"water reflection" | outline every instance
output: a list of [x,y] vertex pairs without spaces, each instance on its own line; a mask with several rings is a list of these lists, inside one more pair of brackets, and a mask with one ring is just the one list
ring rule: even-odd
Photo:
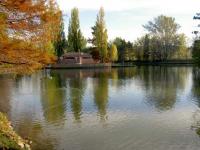
[[192,115],[193,122],[191,126],[191,130],[194,130],[199,137],[200,137],[200,110],[196,110],[198,111],[194,112],[193,117]]
[[199,111],[200,107],[200,69],[197,67],[193,67],[192,71],[193,73],[192,80],[193,78],[192,94],[193,92],[194,99],[193,99],[197,105],[199,109],[197,109],[194,113],[192,119],[193,117],[193,124],[191,125],[191,129],[195,131],[198,136],[200,137],[200,109]]
[[[196,111],[193,104],[194,99],[199,108],[200,104],[200,75],[199,68],[191,67],[173,67],[147,66],[145,67],[119,68],[107,69],[81,70],[46,70],[30,76],[18,76],[12,77],[4,76],[0,76],[0,110],[6,113],[13,122],[14,126],[18,133],[24,137],[29,137],[33,142],[33,149],[74,149],[82,147],[92,148],[89,146],[94,145],[93,149],[101,149],[100,147],[95,147],[101,139],[108,136],[113,140],[118,137],[125,139],[141,139],[149,143],[148,134],[151,130],[158,134],[154,141],[163,136],[160,127],[171,133],[176,132],[179,127],[181,131],[186,130],[191,139],[194,140],[193,133],[187,130],[191,125],[188,118],[193,116],[193,112]],[[192,128],[199,135],[200,131],[198,116],[193,121]],[[189,117],[185,120],[177,119],[182,117],[181,111],[185,112]],[[170,137],[174,135],[165,134],[166,138],[170,144]],[[110,139],[103,144],[114,145]],[[173,127],[167,122],[175,122]],[[108,126],[101,129],[105,122]],[[163,122],[162,127],[157,124]],[[115,144],[121,143],[117,139]],[[116,136],[111,136],[114,132]],[[178,132],[176,134],[181,137]]]
[[12,82],[9,82],[13,80],[12,79],[3,77],[4,76],[0,76],[0,85],[1,83],[0,88],[0,111],[7,114],[9,117],[10,115],[10,94],[12,91],[12,86],[13,86]]
[[106,111],[108,103],[108,98],[109,94],[108,83],[109,72],[99,72],[101,73],[96,74],[98,73],[94,74],[95,81],[94,79],[93,83],[94,97],[94,102],[98,110],[99,116],[100,114],[100,118],[103,122],[106,118]]
[[200,68],[196,67],[194,67],[192,71],[193,71],[193,88],[192,89],[193,95],[198,106],[200,107]]
[[74,78],[69,79],[68,84],[68,86],[70,90],[70,96],[69,94],[70,99],[71,111],[73,112],[74,118],[77,122],[81,122],[82,105],[82,102],[86,86],[86,81],[82,79],[81,75],[81,73],[79,77],[75,76]]
[[66,105],[66,98],[65,89],[62,88],[62,81],[59,75],[55,74],[52,74],[51,77],[45,77],[41,79],[41,90],[42,88],[41,95],[41,104],[42,102],[43,111],[45,119],[49,122],[62,122],[65,117]]
[[27,118],[21,118],[18,123],[14,125],[15,130],[24,138],[29,140],[32,141],[32,145],[31,145],[34,149],[39,150],[43,150],[45,149],[52,150],[56,148],[54,146],[57,141],[56,139],[49,136],[48,130],[46,130],[46,128],[42,122],[35,122],[35,120],[29,116],[25,117]]
[[161,67],[157,66],[159,67],[143,67],[138,69],[138,75],[137,75],[140,80],[140,82],[143,82],[146,93],[147,94],[146,99],[147,103],[154,106],[159,110],[168,110],[172,108],[176,102],[177,96],[177,90],[184,90],[185,87],[188,80],[189,72],[190,70],[187,68],[179,68],[173,67],[175,68],[167,67]]
[[92,78],[92,79],[93,91],[94,102],[98,110],[101,119],[104,120],[106,116],[106,110],[108,106],[109,96],[109,84],[113,88],[120,89],[127,86],[131,86],[132,82],[127,82],[127,80],[133,79],[137,79],[138,82],[143,85],[145,92],[146,102],[151,105],[162,111],[169,110],[175,105],[177,98],[178,92],[183,91],[185,87],[188,80],[190,69],[182,67],[158,67],[160,66],[154,67],[143,67],[127,68],[107,70],[96,70],[92,71],[84,70],[74,70],[68,73],[68,72],[56,70],[52,71],[53,74],[56,74],[61,77],[64,73],[64,77],[62,78],[62,82],[66,82],[67,86],[70,90],[68,97],[70,97],[71,108],[74,114],[74,118],[79,122],[81,117],[82,101],[86,86],[86,78]]

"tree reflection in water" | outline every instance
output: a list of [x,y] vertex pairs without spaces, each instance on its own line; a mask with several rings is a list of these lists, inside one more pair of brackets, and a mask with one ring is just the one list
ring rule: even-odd
[[192,131],[193,129],[200,138],[200,110],[197,110],[193,115],[193,124],[191,125],[191,129]]
[[158,110],[163,111],[168,110],[172,108],[176,102],[177,96],[177,89],[182,90],[180,89],[184,90],[188,78],[189,72],[187,68],[171,67],[163,67],[159,66],[153,67],[155,66],[147,67],[149,66],[145,67],[138,68],[138,74],[137,78],[139,78],[141,82],[143,82],[147,96],[147,103],[156,107]]
[[[195,99],[194,100],[198,107],[200,108],[200,81],[199,83],[200,79],[200,68],[198,67],[193,67],[192,74],[193,72],[192,76],[193,74],[192,78],[193,76],[192,80],[193,78],[193,86],[192,86],[193,88],[192,89],[193,95]],[[198,136],[200,137],[200,110],[197,110],[193,115],[193,124],[191,125],[191,129],[195,131]]]
[[94,101],[95,105],[97,106],[98,112],[100,116],[101,121],[105,121],[107,117],[106,116],[106,112],[108,101],[108,73],[110,72],[100,72],[102,73],[95,74],[94,77],[95,78],[93,82]]
[[54,146],[56,142],[57,144],[57,140],[48,135],[49,134],[48,131],[41,122],[36,122],[33,124],[34,121],[31,117],[27,116],[26,118],[22,118],[18,121],[21,123],[15,125],[14,127],[17,132],[21,134],[19,135],[26,139],[27,137],[28,139],[28,140],[32,141],[31,147],[34,147],[34,149],[39,150],[43,150],[45,149],[52,150],[56,148]]
[[59,75],[60,74],[52,74],[52,76],[50,77],[46,77],[41,80],[41,86],[43,90],[42,92],[41,90],[41,101],[43,109],[44,116],[47,121],[53,123],[60,122],[64,121],[66,108],[66,98],[65,89],[62,89],[62,85],[61,87],[62,81]]
[[193,96],[196,98],[194,99],[198,106],[199,108],[200,106],[200,81],[199,83],[200,79],[200,68],[198,67],[193,67],[193,72],[192,70],[193,74],[193,87],[192,85],[193,89],[192,87]]
[[[189,95],[184,95],[184,91],[188,85],[185,84],[190,82],[191,68],[184,67],[138,66],[139,67],[106,69],[70,70],[49,70],[48,75],[43,72],[29,76],[10,78],[5,79],[0,76],[1,85],[0,90],[0,110],[6,112],[11,118],[14,123],[14,127],[19,134],[23,137],[29,137],[33,142],[34,149],[58,149],[65,146],[67,138],[68,144],[72,144],[71,140],[75,139],[74,146],[80,137],[85,137],[89,135],[87,141],[91,141],[92,135],[85,132],[97,128],[99,132],[102,125],[118,124],[123,119],[132,124],[140,126],[139,122],[142,121],[141,126],[144,118],[140,117],[132,120],[126,116],[138,114],[146,117],[146,113],[150,112],[151,118],[155,112],[157,117],[167,116],[170,120],[169,114],[175,113],[179,115],[179,109],[174,109],[171,112],[163,113],[172,109],[175,105],[185,110],[185,107],[189,109],[194,105],[186,106],[184,105],[192,102],[186,98],[189,96],[200,106],[200,72],[198,68],[193,68],[193,78],[192,93],[188,90]],[[194,116],[192,129],[200,136],[200,111],[197,111]],[[121,132],[122,136],[125,136],[125,132],[128,132],[125,127]],[[159,116],[157,116],[157,111],[164,111]],[[185,126],[191,125],[191,121],[181,129],[186,129]],[[175,102],[181,98],[180,104]],[[178,121],[174,120],[175,128]],[[150,127],[148,130],[155,129]],[[128,123],[126,128],[130,127]],[[61,144],[61,147],[56,147]]]
[[[93,89],[93,94],[94,102],[98,111],[98,115],[100,116],[100,119],[105,121],[107,117],[107,109],[109,101],[109,86],[114,87],[119,90],[123,87],[133,84],[127,81],[133,79],[139,81],[137,82],[143,85],[146,96],[146,103],[156,107],[160,111],[170,110],[175,105],[177,97],[177,89],[184,90],[187,79],[188,79],[189,71],[187,67],[172,67],[150,66],[143,66],[141,67],[126,68],[87,70],[77,70],[63,71],[57,70],[51,72],[51,79],[46,79],[45,82],[46,93],[43,95],[47,95],[43,99],[48,102],[43,102],[43,106],[46,105],[44,110],[47,108],[51,108],[49,114],[45,116],[56,120],[59,116],[64,117],[64,113],[66,108],[65,104],[67,99],[69,99],[71,110],[73,112],[74,118],[77,122],[81,122],[82,106],[84,96],[87,84],[88,84],[87,78],[91,78]],[[62,90],[57,90],[60,88],[65,88]],[[58,105],[59,107],[54,107]]]
[[76,76],[73,78],[69,79],[68,83],[70,90],[70,96],[69,94],[70,99],[71,109],[73,113],[74,117],[74,118],[77,122],[81,122],[82,105],[82,102],[85,91],[86,85],[86,81],[81,77],[81,73],[80,76]]

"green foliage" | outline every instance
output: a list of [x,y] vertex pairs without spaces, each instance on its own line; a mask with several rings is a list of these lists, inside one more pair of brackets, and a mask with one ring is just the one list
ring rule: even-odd
[[114,39],[113,43],[117,46],[118,54],[118,60],[124,62],[122,61],[126,61],[133,60],[134,59],[133,46],[133,44],[129,41],[127,42],[126,40],[119,37],[118,37]]
[[[173,57],[174,53],[178,48],[177,49],[179,38],[179,36],[177,32],[180,27],[177,23],[176,23],[174,18],[161,15],[157,17],[152,21],[150,21],[145,25],[143,26],[155,40],[153,41],[157,43],[157,47],[153,47],[156,51],[157,54],[155,55],[159,58],[156,58],[160,60],[165,60],[169,59]],[[146,56],[145,54],[145,58],[146,60]],[[145,45],[147,44],[146,42]]]
[[183,34],[178,34],[177,32],[180,26],[176,23],[174,18],[161,15],[156,18],[152,21],[147,22],[149,24],[142,26],[149,31],[149,33],[142,37],[137,39],[134,43],[134,52],[137,60],[142,61],[158,61],[156,60],[162,61],[172,59],[186,59],[190,57],[190,53],[187,47],[186,46],[186,36]]
[[142,37],[137,39],[134,44],[133,46],[136,58],[136,59],[140,61],[143,60],[144,53],[144,49],[145,37],[144,36]]
[[186,59],[191,58],[191,53],[189,49],[188,47],[187,49],[186,42],[186,36],[184,34],[180,34],[179,36],[178,34],[177,41],[177,48],[174,54],[174,56],[172,56],[173,58],[178,59]]
[[72,51],[79,52],[77,51],[81,50],[86,47],[86,40],[83,36],[80,28],[79,15],[79,13],[78,8],[73,8],[71,11],[71,18],[69,22],[68,33],[68,42],[69,50]]
[[63,19],[60,20],[62,20],[60,26],[60,31],[59,31],[57,39],[54,43],[55,50],[56,56],[60,57],[62,54],[63,56],[66,46],[67,43],[65,37],[64,26]]
[[192,56],[195,61],[199,63],[200,61],[200,40],[195,40],[193,45]]
[[112,62],[119,60],[118,59],[118,52],[117,48],[115,44],[113,44],[111,45],[110,54],[110,58]]
[[92,36],[93,34],[92,44],[98,48],[100,54],[101,60],[102,62],[106,62],[108,54],[108,49],[107,51],[108,43],[107,41],[108,39],[107,31],[104,19],[104,15],[105,16],[103,7],[101,7],[98,16],[97,14],[97,19],[94,27],[92,27]]
[[93,93],[94,91],[94,102],[98,110],[98,111],[101,121],[104,121],[106,117],[107,111],[108,99],[109,95],[108,90],[108,73],[104,72],[103,73],[99,73],[98,76],[98,77],[95,83],[92,85],[94,85],[93,89],[94,87]]
[[43,89],[44,87],[45,91],[42,95],[43,98],[42,102],[42,106],[46,111],[44,112],[44,116],[46,120],[46,121],[51,122],[61,122],[62,118],[63,116],[64,118],[64,111],[65,109],[63,105],[65,101],[65,92],[60,90],[56,90],[56,89],[61,87],[61,80],[59,75],[56,75],[52,74],[52,78],[44,78],[40,81],[42,81]]
[[149,60],[150,46],[150,39],[148,34],[146,35],[145,35],[143,48],[144,50],[144,54],[143,57],[144,55],[144,60]]
[[[134,52],[137,60],[144,61],[153,61],[160,60],[179,59],[186,59],[190,58],[190,52],[188,48],[186,46],[186,38],[184,34],[177,34],[176,39],[174,39],[174,43],[171,47],[173,50],[174,51],[170,50],[166,51],[166,53],[162,53],[165,51],[162,50],[163,46],[161,41],[155,36],[151,36],[147,35],[137,39],[134,44]],[[167,54],[167,58],[164,59],[164,55],[165,57]]]

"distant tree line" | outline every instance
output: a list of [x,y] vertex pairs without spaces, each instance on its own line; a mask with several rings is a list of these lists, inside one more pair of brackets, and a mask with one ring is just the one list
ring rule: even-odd
[[[192,54],[193,59],[198,63],[200,63],[200,39],[199,32],[200,34],[199,30],[195,30],[194,32],[193,30],[193,34],[195,34],[195,37],[193,45]],[[198,13],[192,18],[195,20],[200,20],[200,13]],[[198,29],[200,26],[200,24],[198,24],[197,27]]]
[[115,39],[114,42],[117,46],[119,54],[119,61],[130,61],[134,60],[143,61],[163,61],[171,59],[186,59],[190,58],[190,50],[187,48],[186,43],[186,36],[183,34],[178,34],[177,32],[180,27],[177,23],[176,23],[174,18],[161,15],[156,18],[155,17],[153,21],[149,21],[146,25],[142,26],[149,32],[147,34],[139,38],[133,43],[129,42],[131,41],[126,42],[124,39],[118,38]]
[[[170,17],[161,15],[157,17],[152,21],[150,21],[145,25],[143,25],[144,29],[149,33],[139,38],[133,43],[122,38],[118,37],[108,43],[108,37],[105,20],[104,19],[105,14],[103,8],[100,8],[95,24],[92,28],[92,38],[86,41],[86,40],[82,35],[79,24],[78,9],[74,8],[72,11],[69,25],[68,40],[68,50],[78,51],[78,50],[92,54],[94,58],[99,59],[103,62],[110,62],[108,61],[114,62],[118,61],[121,62],[138,60],[139,61],[164,61],[172,59],[187,59],[191,57],[190,51],[191,50],[187,48],[186,37],[184,34],[179,34],[178,32],[180,25],[175,22],[175,18]],[[87,42],[91,43],[94,46],[90,47],[86,47]],[[73,44],[81,46],[75,46],[72,50]],[[74,43],[70,42],[74,40]]]
[[[63,15],[55,0],[37,0],[28,2],[24,1],[18,2],[14,0],[1,0],[0,4],[0,65],[5,64],[26,64],[34,66],[34,68],[42,67],[44,65],[51,63],[56,60],[56,56],[58,57],[62,56],[65,52],[84,52],[91,53],[94,59],[98,59],[102,62],[117,62],[132,61],[136,60],[141,61],[163,61],[171,59],[185,59],[190,58],[190,52],[186,45],[186,35],[177,33],[180,27],[176,22],[174,18],[161,15],[148,22],[144,27],[148,33],[133,42],[127,41],[121,37],[117,37],[108,43],[108,32],[106,26],[104,9],[101,7],[97,15],[96,21],[93,27],[91,27],[92,39],[86,39],[83,35],[80,25],[78,8],[72,8],[69,22],[67,38],[65,37]],[[199,37],[194,43],[193,50],[193,56],[195,59],[199,59],[199,51],[197,50],[199,46]],[[199,19],[200,14],[193,18],[195,19]],[[87,47],[89,42],[93,46]]]

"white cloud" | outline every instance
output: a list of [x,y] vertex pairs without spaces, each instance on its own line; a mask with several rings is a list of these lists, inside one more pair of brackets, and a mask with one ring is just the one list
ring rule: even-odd
[[[94,13],[93,10],[97,11],[102,5],[104,8],[106,13],[107,21],[106,19],[109,35],[109,39],[113,39],[114,37],[119,36],[132,41],[140,37],[144,33],[141,26],[151,19],[161,14],[169,16],[175,17],[176,20],[182,27],[180,31],[185,33],[191,40],[192,36],[192,31],[194,26],[192,18],[195,13],[200,12],[200,0],[142,0],[57,0],[60,7],[62,11],[69,13],[73,7],[78,7],[82,15],[81,22],[83,34],[87,37],[91,37],[91,30],[90,28],[95,20],[96,13],[93,18],[88,18],[88,13]],[[87,12],[87,16],[84,15],[84,12]],[[67,20],[66,25],[67,27]]]
[[57,0],[60,6],[63,11],[68,11],[72,9],[73,7],[77,7],[81,10],[97,10],[102,6],[104,7],[106,11],[120,11],[133,9],[138,8],[153,8],[157,9],[159,8],[165,11],[172,12],[180,12],[178,11],[185,12],[198,11],[199,9],[200,1],[198,0],[191,0],[193,1],[185,0]]

